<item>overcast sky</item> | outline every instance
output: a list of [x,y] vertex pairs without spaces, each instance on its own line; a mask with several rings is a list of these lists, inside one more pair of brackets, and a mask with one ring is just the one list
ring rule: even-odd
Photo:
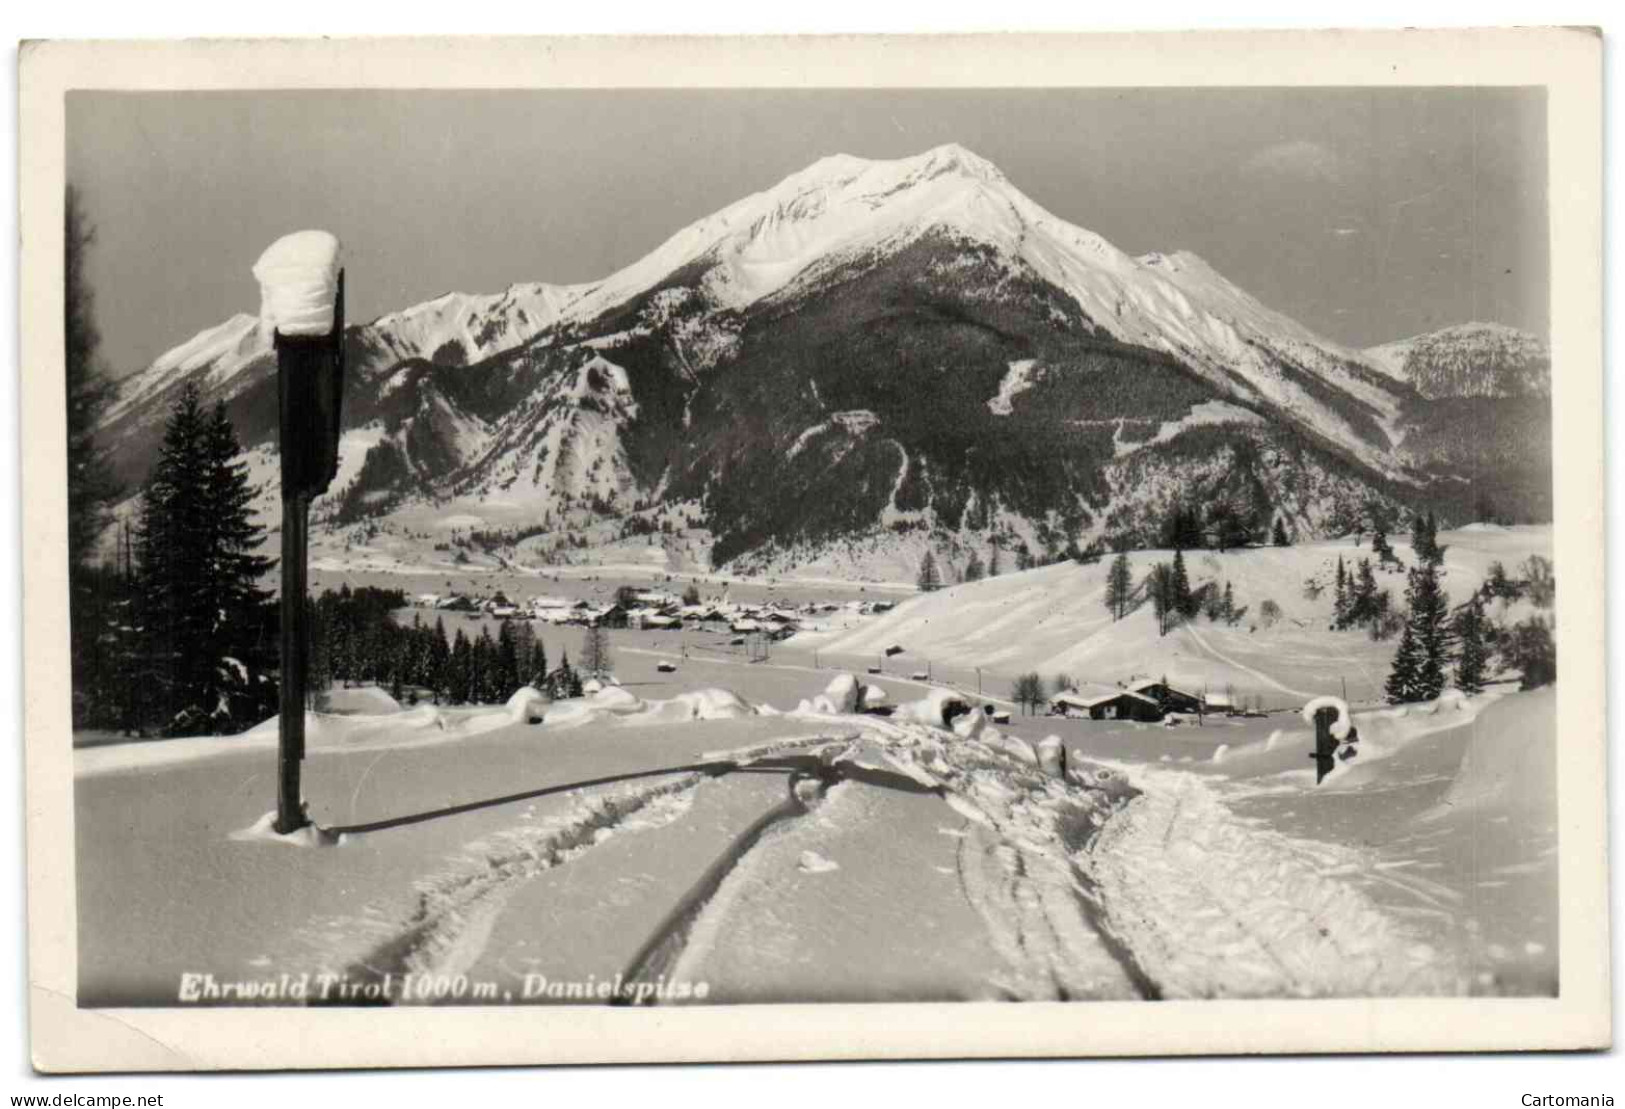
[[291,229],[325,227],[345,241],[349,316],[357,323],[452,290],[493,293],[517,281],[584,282],[604,277],[635,260],[680,228],[833,152],[891,159],[955,140],[996,163],[1016,186],[1057,215],[1103,235],[1127,252],[1191,249],[1265,302],[1340,342],[1361,347],[1469,320],[1499,321],[1547,336],[1545,97],[1539,90],[1293,90],[478,92],[69,94],[68,170],[99,233],[90,265],[108,364],[124,374],[230,314],[259,308],[250,267],[266,244]]

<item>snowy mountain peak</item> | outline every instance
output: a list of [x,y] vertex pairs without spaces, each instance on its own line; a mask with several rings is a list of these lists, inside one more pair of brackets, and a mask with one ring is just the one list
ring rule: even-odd
[[1544,396],[1550,393],[1550,350],[1537,336],[1503,324],[1475,321],[1369,348],[1363,352],[1367,360],[1392,378],[1412,384],[1424,397],[1463,396]]
[[118,393],[104,415],[108,421],[115,420],[188,377],[207,370],[205,380],[199,383],[207,387],[220,385],[253,360],[271,349],[269,337],[260,327],[260,319],[254,314],[239,313],[222,323],[200,331],[190,339],[159,356],[148,369],[122,379]]

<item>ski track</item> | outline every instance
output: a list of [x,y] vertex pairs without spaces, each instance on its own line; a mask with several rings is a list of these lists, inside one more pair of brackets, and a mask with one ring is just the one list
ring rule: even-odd
[[366,953],[348,962],[347,976],[358,983],[382,980],[385,975],[429,972],[452,974],[466,971],[478,959],[498,915],[516,886],[547,870],[566,864],[596,844],[603,833],[648,830],[669,824],[687,813],[694,791],[708,776],[689,772],[653,785],[589,795],[568,814],[532,827],[520,826],[465,846],[465,854],[447,870],[417,884],[418,906],[405,922],[385,923],[381,914],[371,909],[360,923],[375,937]]
[[1307,692],[1290,688],[1264,673],[1246,665],[1222,653],[1212,646],[1196,629],[1194,623],[1188,623],[1184,625],[1198,646],[1218,660],[1252,675],[1269,686],[1289,694],[1311,700],[1320,694]]
[[[1206,785],[1191,775],[1153,770],[1137,778],[1146,790],[1106,825],[1094,848],[1079,864],[1098,882],[1109,925],[1133,951],[1167,997],[1308,997],[1430,995],[1454,992],[1460,983],[1449,959],[1385,913],[1360,888],[1360,877],[1372,875],[1373,862],[1354,849],[1287,837],[1232,815]],[[1382,878],[1421,896],[1422,889],[1386,874]]]
[[[955,833],[959,889],[980,918],[1000,965],[988,971],[989,996],[1026,1000],[1216,997],[1430,995],[1456,991],[1459,977],[1449,957],[1417,938],[1417,917],[1441,910],[1449,892],[1416,875],[1402,875],[1354,848],[1291,838],[1231,813],[1215,790],[1192,774],[1135,767],[1127,784],[1120,770],[1082,763],[1064,783],[1011,756],[995,735],[961,737],[932,727],[868,718],[843,718],[850,731],[768,743],[730,753],[739,758],[836,745],[855,763],[891,767],[942,789],[945,802],[966,819]],[[363,916],[373,940],[363,956],[342,961],[356,980],[413,972],[459,973],[477,961],[498,917],[519,885],[588,851],[607,832],[660,828],[684,817],[705,774],[687,773],[638,788],[588,794],[569,812],[539,825],[516,827],[472,844],[451,868],[418,884],[418,907],[406,921],[389,924],[375,908]],[[809,802],[793,794],[748,828],[675,907],[633,960],[630,973],[695,973],[727,935],[740,890],[765,879],[751,870],[758,847],[808,826],[801,818],[823,807],[822,795]],[[1376,882],[1399,888],[1415,898],[1417,912],[1385,914],[1364,890]]]

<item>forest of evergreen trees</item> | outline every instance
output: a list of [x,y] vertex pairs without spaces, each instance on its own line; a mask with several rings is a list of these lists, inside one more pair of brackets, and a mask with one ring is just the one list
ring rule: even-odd
[[72,611],[75,726],[115,729],[131,735],[186,735],[238,731],[276,712],[278,621],[271,594],[259,585],[275,562],[256,553],[265,538],[250,509],[255,490],[249,483],[240,445],[221,403],[206,413],[195,386],[188,384],[174,402],[157,459],[140,494],[134,521],[120,526],[117,555],[110,566],[76,568]]
[[550,671],[545,647],[527,621],[503,621],[495,637],[486,624],[472,637],[461,626],[449,637],[441,615],[429,626],[416,613],[408,626],[397,621],[393,614],[407,604],[402,591],[365,587],[353,590],[346,584],[337,591],[327,590],[312,603],[311,697],[319,707],[328,688],[370,683],[386,689],[399,703],[414,704],[425,697],[437,704],[493,704],[505,702],[519,688],[529,685],[557,697],[580,696],[582,680],[565,653],[558,667]]

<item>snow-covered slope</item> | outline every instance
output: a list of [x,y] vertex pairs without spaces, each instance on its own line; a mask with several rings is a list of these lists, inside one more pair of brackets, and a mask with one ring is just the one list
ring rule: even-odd
[[1424,397],[1507,397],[1550,396],[1550,352],[1545,343],[1527,332],[1496,323],[1471,322],[1370,348],[1364,352],[1367,361],[1395,380],[1413,385]]
[[201,371],[200,386],[215,390],[253,360],[270,352],[270,341],[260,333],[258,317],[240,312],[223,323],[207,329],[162,355],[145,370],[122,380],[117,393],[104,413],[104,422],[112,423]]
[[[828,659],[871,660],[892,644],[904,646],[898,666],[925,668],[958,681],[973,680],[978,667],[1001,693],[1009,678],[1031,671],[1107,683],[1164,677],[1187,688],[1234,689],[1276,707],[1342,691],[1359,702],[1379,700],[1394,648],[1393,642],[1373,642],[1364,631],[1330,632],[1337,560],[1351,571],[1373,552],[1345,541],[1227,552],[1185,552],[1186,567],[1193,585],[1231,586],[1236,607],[1247,610],[1234,626],[1200,617],[1162,636],[1150,604],[1143,604],[1116,623],[1103,603],[1111,557],[1087,567],[1068,562],[958,585],[916,597],[851,629],[796,637]],[[1532,553],[1551,557],[1549,527],[1482,528],[1440,533],[1446,552],[1443,586],[1455,603],[1461,603],[1485,580],[1491,562],[1499,561],[1511,572]],[[1172,551],[1138,551],[1129,555],[1133,582],[1139,587],[1155,562],[1172,560]],[[1406,578],[1400,573],[1378,572],[1376,583],[1402,605]],[[1414,562],[1408,543],[1396,535],[1392,547],[1408,566]],[[1528,613],[1493,609],[1494,618],[1511,622]],[[1268,620],[1262,611],[1272,601],[1280,615]]]

